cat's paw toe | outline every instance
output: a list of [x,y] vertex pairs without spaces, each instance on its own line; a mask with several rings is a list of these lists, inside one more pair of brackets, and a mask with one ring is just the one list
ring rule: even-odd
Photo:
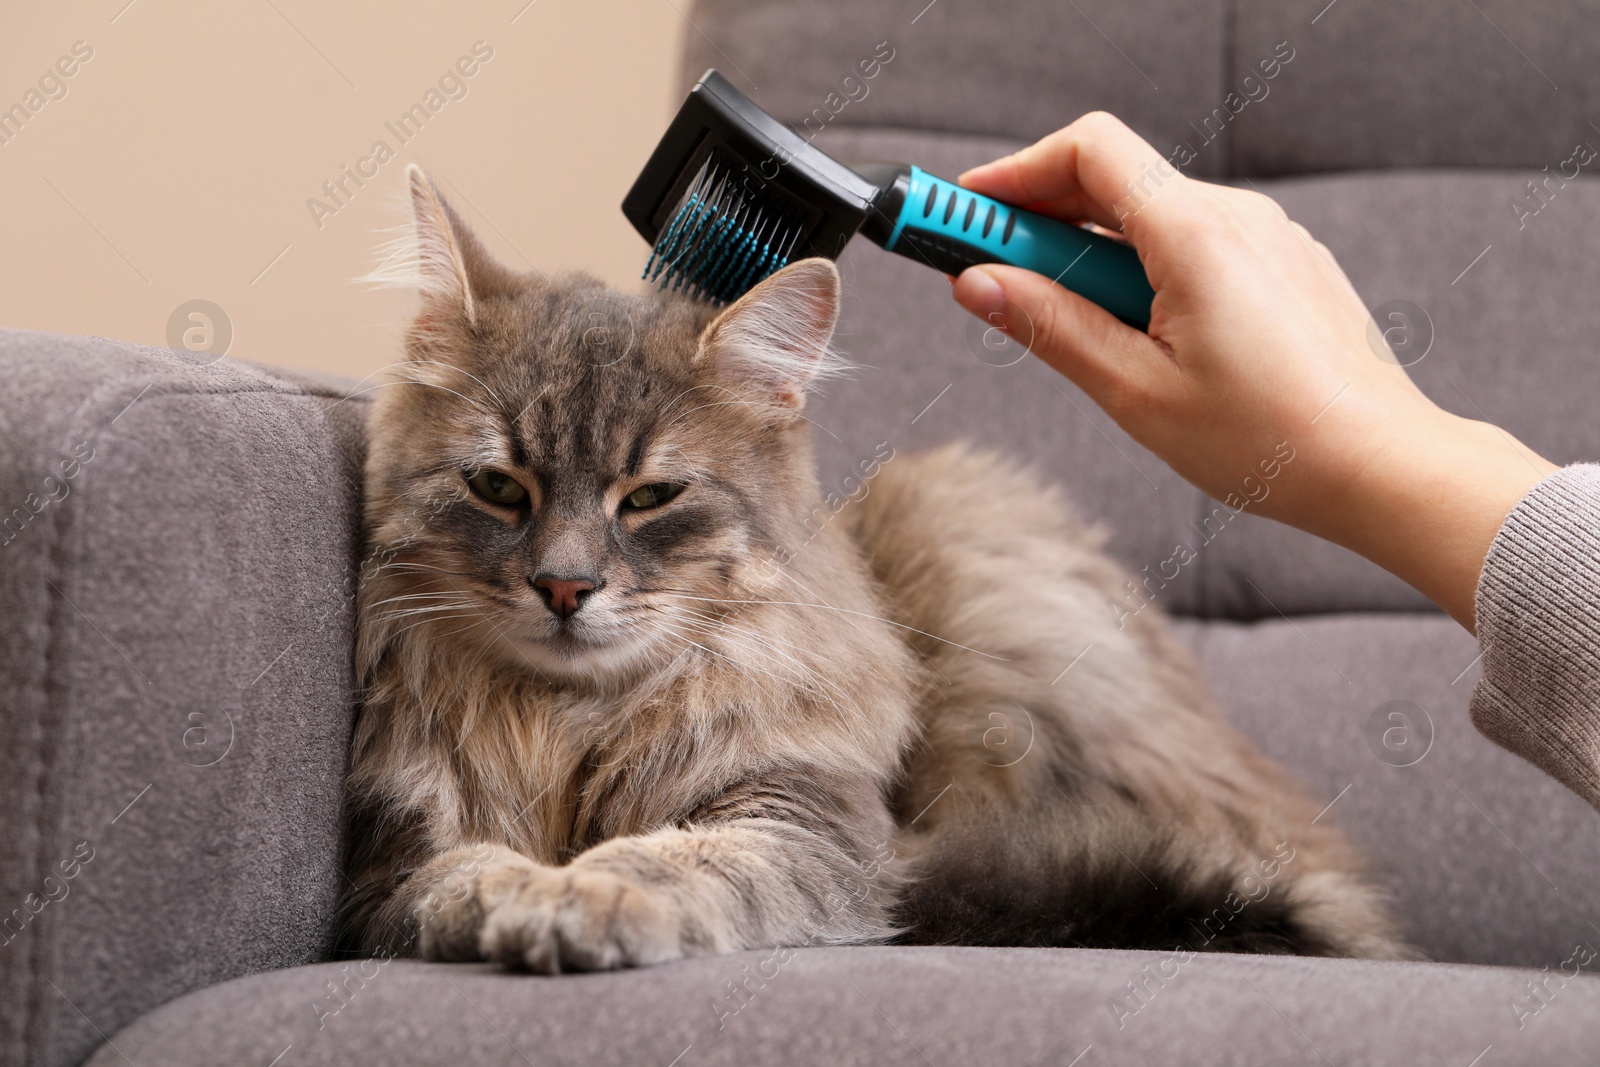
[[526,887],[525,891],[491,910],[484,921],[478,947],[484,957],[511,967],[549,974],[567,971],[593,971],[654,964],[682,957],[681,924],[675,907],[658,895],[604,871],[565,871]]
[[481,934],[487,918],[501,901],[521,895],[525,887],[545,870],[508,850],[497,850],[484,858],[464,852],[466,859],[454,856],[438,878],[437,884],[414,905],[411,917],[417,932],[417,952],[422,959],[440,962],[478,961],[484,958],[480,946]]

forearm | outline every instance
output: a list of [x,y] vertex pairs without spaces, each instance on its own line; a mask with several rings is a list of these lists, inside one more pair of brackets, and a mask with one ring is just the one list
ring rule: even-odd
[[[412,872],[368,917],[368,950],[388,955],[412,952],[436,961],[489,959],[542,972],[603,969],[755,947],[881,940],[891,932],[887,916],[892,892],[886,852],[775,819],[739,819],[608,839],[560,867],[538,863],[504,846],[479,844],[442,852]],[[391,936],[375,947],[373,932]]]
[[883,865],[888,853],[848,847],[816,832],[770,819],[741,819],[718,825],[662,830],[646,835],[614,838],[587,851],[572,861],[573,870],[599,870],[654,890],[670,898],[693,930],[717,951],[786,944],[859,942],[881,938],[887,933],[888,874]]
[[1536,483],[1559,469],[1499,428],[1432,409],[1430,414],[1417,416],[1361,457],[1345,477],[1328,482],[1329,500],[1299,526],[1364,556],[1405,580],[1470,630],[1475,628],[1474,599],[1486,555],[1508,514]]
[[[424,862],[395,850],[382,862],[355,869],[345,901],[342,949],[377,956],[429,955],[433,958],[475,959],[475,923],[481,923],[485,899],[496,896],[508,876],[526,869],[530,861],[503,847],[481,843],[440,852]],[[455,954],[427,951],[431,947],[456,945]]]

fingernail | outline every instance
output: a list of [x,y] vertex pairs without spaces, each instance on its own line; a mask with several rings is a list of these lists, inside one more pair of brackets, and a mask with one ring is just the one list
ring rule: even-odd
[[976,315],[994,322],[993,315],[1003,314],[1006,303],[1006,295],[1002,286],[991,275],[979,268],[973,267],[964,271],[956,280],[953,291],[956,300],[963,308]]

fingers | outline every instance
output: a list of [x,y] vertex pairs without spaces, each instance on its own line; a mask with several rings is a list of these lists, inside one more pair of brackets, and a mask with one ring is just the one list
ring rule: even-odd
[[1142,231],[1155,234],[1184,220],[1190,197],[1189,182],[1151,146],[1119,120],[1105,112],[1092,112],[1019,152],[965,172],[959,180],[963,186],[1012,204],[1046,207],[1048,213],[1075,220],[1086,219],[1125,232],[1137,244]]
[[1145,334],[1126,325],[1098,305],[1036,273],[1011,266],[988,264],[964,270],[953,287],[953,296],[965,309],[1008,334],[1080,387],[1114,417],[1127,400],[1145,391],[1165,368],[1165,352]]

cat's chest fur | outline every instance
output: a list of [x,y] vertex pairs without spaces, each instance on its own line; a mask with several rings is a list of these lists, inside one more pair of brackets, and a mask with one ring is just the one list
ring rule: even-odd
[[749,760],[749,731],[734,711],[717,709],[707,702],[705,680],[690,668],[683,677],[655,680],[633,693],[590,694],[531,685],[510,691],[493,718],[478,728],[464,723],[450,754],[435,750],[430,761],[457,778],[464,795],[452,820],[470,838],[499,838],[538,861],[559,865],[605,838],[641,832],[686,820],[722,780],[736,775]]
[[[602,840],[687,823],[719,803],[768,791],[771,782],[840,777],[883,785],[893,777],[913,727],[906,651],[891,629],[871,618],[842,623],[810,607],[762,605],[700,635],[694,648],[631,684],[599,692],[490,668],[456,679],[435,715],[413,707],[387,719],[388,730],[373,721],[373,738],[405,770],[396,777],[412,785],[412,804],[426,814],[428,836],[440,847],[487,841],[505,844],[542,863],[561,864]],[[419,734],[404,726],[430,720],[432,728]]]

